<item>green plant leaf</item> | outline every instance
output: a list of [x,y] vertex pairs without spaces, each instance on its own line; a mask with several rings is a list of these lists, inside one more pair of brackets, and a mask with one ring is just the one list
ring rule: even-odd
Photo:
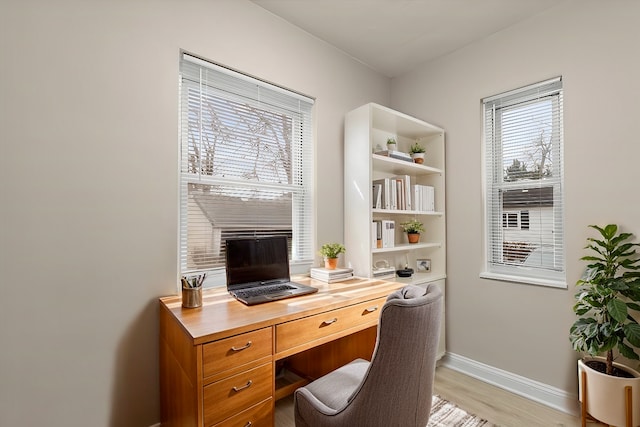
[[630,288],[629,287],[625,281],[621,279],[616,279],[611,282],[610,287],[613,290],[620,291],[627,290]]
[[632,348],[628,346],[623,343],[619,343],[618,348],[619,352],[625,357],[629,359],[638,360],[640,359],[640,357]]
[[[592,244],[587,245],[584,249],[591,249],[598,253],[606,257],[606,243],[602,241],[590,238],[589,240],[597,244],[598,246],[596,246]],[[604,250],[598,247],[599,246],[603,248],[605,249],[605,251],[602,251]]]
[[628,269],[636,270],[640,269],[640,265],[636,265],[640,262],[640,258],[634,260],[630,259],[626,259],[621,261],[621,266]]
[[592,256],[585,256],[579,259],[589,261],[604,261],[603,259],[598,257]]
[[608,224],[601,233],[605,238],[610,240],[616,233],[619,227],[615,224]]
[[623,326],[624,335],[629,342],[634,346],[640,348],[640,325],[636,323],[630,323]]
[[617,246],[622,242],[628,239],[634,235],[631,233],[620,233],[619,235],[615,236],[610,239],[610,242],[612,246]]
[[608,302],[606,307],[607,311],[611,317],[620,323],[624,322],[627,316],[627,305],[622,301],[617,299],[613,299]]
[[605,236],[605,232],[603,228],[602,228],[597,225],[589,225],[588,227],[595,229],[604,237]]
[[600,353],[608,351],[612,349],[617,348],[616,347],[618,343],[618,338],[614,336],[604,341],[598,348],[598,353]]

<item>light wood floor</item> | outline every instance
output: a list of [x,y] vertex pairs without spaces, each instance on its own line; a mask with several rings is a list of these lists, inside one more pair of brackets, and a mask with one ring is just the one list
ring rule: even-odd
[[[529,400],[499,388],[467,376],[456,371],[443,367],[438,367],[436,371],[436,379],[433,392],[456,404],[467,411],[487,420],[498,426],[507,427],[580,427],[580,419]],[[275,419],[277,427],[294,427],[293,412],[293,398],[290,396],[277,402]],[[589,427],[603,426],[596,423],[588,423]]]

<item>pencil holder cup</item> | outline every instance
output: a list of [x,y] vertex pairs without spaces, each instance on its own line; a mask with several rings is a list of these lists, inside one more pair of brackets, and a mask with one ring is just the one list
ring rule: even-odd
[[188,288],[182,287],[182,307],[187,308],[197,308],[202,306],[202,285],[194,288]]

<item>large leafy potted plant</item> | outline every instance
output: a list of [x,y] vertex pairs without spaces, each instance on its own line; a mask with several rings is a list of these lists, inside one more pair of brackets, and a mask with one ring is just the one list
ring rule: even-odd
[[[600,232],[601,238],[588,238],[586,248],[592,252],[580,259],[589,262],[582,277],[577,283],[576,303],[573,308],[578,318],[570,329],[570,340],[574,349],[590,356],[578,361],[578,366],[583,423],[587,413],[601,422],[619,426],[632,426],[630,417],[634,419],[633,426],[640,426],[640,373],[635,370],[614,361],[614,355],[620,355],[632,360],[640,359],[637,349],[640,348],[640,325],[637,320],[640,309],[640,262],[635,249],[640,244],[627,242],[632,237],[632,233],[618,233],[618,225],[610,224],[603,228],[595,225],[588,226]],[[606,354],[606,359],[596,356]]]

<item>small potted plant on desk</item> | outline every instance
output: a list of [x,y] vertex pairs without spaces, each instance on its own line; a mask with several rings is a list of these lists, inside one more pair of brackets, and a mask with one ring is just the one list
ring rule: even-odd
[[419,164],[423,164],[424,160],[425,152],[425,148],[416,141],[410,148],[410,153],[412,158],[415,163]]
[[[580,258],[589,263],[582,277],[577,283],[576,302],[573,309],[579,318],[570,328],[570,340],[575,350],[591,355],[578,361],[579,385],[579,395],[582,406],[582,426],[586,425],[588,415],[601,422],[618,426],[636,427],[640,425],[640,372],[613,361],[615,353],[636,361],[640,356],[634,348],[640,348],[640,325],[636,319],[640,309],[640,261],[634,248],[640,244],[627,242],[632,233],[618,233],[618,225],[610,224],[603,228],[593,225],[588,226],[600,232],[601,239],[589,238],[586,248],[592,250],[593,254]],[[606,358],[594,356],[606,354]]]
[[342,244],[338,243],[328,243],[321,246],[319,253],[323,256],[325,264],[325,268],[332,270],[337,268],[338,258],[339,254],[347,252],[345,248]]
[[420,238],[420,233],[424,232],[424,227],[422,223],[416,219],[411,220],[406,222],[401,223],[401,226],[407,234],[408,239],[409,243],[418,243]]

